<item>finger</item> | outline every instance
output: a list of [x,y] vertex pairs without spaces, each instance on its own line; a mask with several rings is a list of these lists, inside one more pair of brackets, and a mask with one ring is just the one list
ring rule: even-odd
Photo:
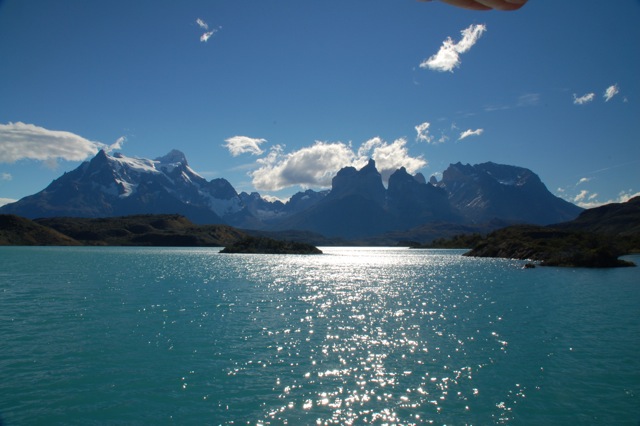
[[485,5],[479,3],[474,0],[440,0],[444,3],[455,6],[467,9],[476,10],[489,10],[492,8]]
[[475,0],[476,2],[481,4],[489,8],[499,10],[505,11],[509,11],[516,10],[522,7],[526,2],[526,0]]

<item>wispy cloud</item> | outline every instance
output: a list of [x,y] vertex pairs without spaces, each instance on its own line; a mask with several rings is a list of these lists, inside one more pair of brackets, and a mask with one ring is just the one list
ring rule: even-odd
[[433,141],[433,135],[432,137],[429,133],[430,122],[425,122],[414,127],[417,133],[416,140],[425,142],[430,143]]
[[10,181],[14,178],[13,177],[10,173],[4,172],[0,174],[0,180],[3,181]]
[[484,106],[483,110],[486,112],[491,112],[514,109],[515,108],[531,107],[536,106],[540,104],[541,96],[539,93],[525,93],[519,96],[518,96],[515,102],[504,104],[489,104]]
[[576,184],[576,186],[577,186],[581,184],[589,182],[592,179],[590,178],[584,177],[580,179]]
[[285,153],[283,146],[279,145],[272,147],[266,157],[257,160],[258,168],[250,173],[254,187],[259,190],[274,191],[294,186],[311,187],[330,187],[332,179],[339,170],[348,166],[359,168],[365,166],[369,158],[373,158],[376,162],[376,166],[382,177],[386,181],[391,173],[404,166],[410,174],[427,165],[423,158],[410,156],[406,147],[406,139],[398,139],[392,143],[388,143],[377,137],[364,142],[356,152],[350,145],[340,142],[325,142],[317,141],[311,146],[305,147],[290,153]]
[[219,31],[220,27],[216,29],[209,30],[209,26],[205,21],[200,18],[196,18],[196,23],[201,29],[205,30],[205,32],[201,34],[200,39],[201,42],[207,42],[215,33]]
[[589,103],[593,101],[595,97],[595,93],[588,93],[584,95],[579,97],[574,93],[573,95],[574,101],[573,103],[577,105],[581,105]]
[[200,18],[197,18],[196,20],[196,24],[201,28],[205,30],[209,30],[209,27],[207,23]]
[[619,89],[616,83],[613,85],[609,86],[605,91],[603,96],[605,100],[605,102],[607,102],[613,98],[613,97],[619,93]]
[[538,105],[540,102],[540,94],[536,93],[526,93],[518,97],[516,106],[519,107],[526,107]]
[[73,133],[65,131],[51,130],[31,124],[26,124],[21,122],[11,123],[5,124],[0,124],[0,162],[11,163],[25,159],[43,161],[50,165],[54,166],[58,160],[81,161],[96,154],[101,149],[108,151],[119,148],[124,141],[124,137],[118,139],[114,144],[108,145],[98,142],[89,140]]
[[448,71],[453,72],[454,68],[459,67],[460,63],[460,55],[471,49],[486,30],[486,26],[481,24],[476,25],[472,25],[461,31],[462,39],[456,43],[449,37],[444,41],[438,52],[422,62],[419,67],[442,72]]
[[120,136],[114,143],[110,145],[105,148],[104,147],[105,151],[109,152],[122,149],[122,146],[126,141],[127,140],[125,136]]
[[582,202],[586,199],[589,192],[588,190],[581,190],[578,195],[575,196],[573,200],[574,203],[578,203]]
[[200,39],[201,42],[207,42],[216,31],[217,33],[217,30],[214,30],[203,33],[201,36]]
[[261,155],[264,151],[259,147],[262,143],[266,142],[266,139],[257,138],[253,138],[245,136],[235,136],[225,140],[226,143],[225,146],[234,157],[244,153],[249,153],[253,155]]
[[12,203],[17,201],[16,199],[4,198],[0,198],[0,207],[4,206],[4,205]]
[[461,133],[458,139],[459,141],[471,136],[477,136],[481,135],[484,131],[484,129],[480,128],[479,129],[473,130],[469,129]]
[[635,197],[640,196],[640,192],[636,192],[632,190],[621,191],[616,198],[604,201],[598,201],[599,193],[591,193],[587,190],[582,190],[579,194],[574,197],[572,201],[579,206],[586,209],[593,208],[608,204],[615,203],[624,203]]

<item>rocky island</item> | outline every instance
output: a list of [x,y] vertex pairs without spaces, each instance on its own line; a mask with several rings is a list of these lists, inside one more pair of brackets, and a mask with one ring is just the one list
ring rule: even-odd
[[636,266],[632,263],[619,259],[621,255],[640,252],[640,197],[635,197],[624,203],[613,203],[584,211],[574,220],[544,227],[531,225],[511,226],[494,231],[478,242],[466,256],[499,257],[534,260],[545,266],[609,267]]
[[528,225],[520,226],[512,226],[495,231],[479,242],[471,251],[467,252],[464,256],[509,258],[536,261],[542,266],[591,267],[599,268],[604,267],[636,266],[632,263],[618,258],[627,252],[622,245],[607,237],[592,233],[558,229]]
[[234,253],[257,254],[322,254],[322,251],[312,245],[300,242],[277,240],[265,237],[257,237],[247,236],[224,248],[220,253]]

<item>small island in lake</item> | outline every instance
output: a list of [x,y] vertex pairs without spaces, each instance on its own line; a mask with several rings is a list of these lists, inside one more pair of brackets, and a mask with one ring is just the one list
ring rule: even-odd
[[265,237],[257,237],[247,236],[225,247],[220,253],[238,253],[261,254],[322,254],[322,251],[312,245],[300,242],[277,240]]
[[427,244],[412,244],[411,248],[472,248],[464,256],[509,258],[534,261],[524,266],[529,269],[537,264],[543,266],[590,267],[598,268],[628,266],[636,266],[632,263],[618,258],[623,255],[640,252],[640,197],[635,197],[624,203],[613,203],[586,210],[572,221],[547,226],[527,225],[512,225],[499,229],[484,236],[477,233],[466,235],[458,235],[449,239],[439,239]]
[[618,258],[627,252],[622,245],[610,238],[594,233],[557,229],[548,227],[525,225],[507,227],[496,231],[490,234],[476,245],[471,251],[467,252],[464,256],[509,258],[536,261],[542,266],[593,267],[598,268],[607,267],[636,266],[632,263]]

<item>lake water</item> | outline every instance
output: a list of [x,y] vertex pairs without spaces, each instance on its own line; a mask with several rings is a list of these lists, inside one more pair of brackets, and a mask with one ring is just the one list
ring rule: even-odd
[[591,270],[550,268],[522,269],[522,261],[461,257],[462,251],[385,248],[323,248],[324,256],[222,255],[217,249],[0,247],[0,415],[3,426],[42,424],[235,424],[266,425],[359,424],[535,425],[550,424],[636,425],[640,424],[640,268]]

